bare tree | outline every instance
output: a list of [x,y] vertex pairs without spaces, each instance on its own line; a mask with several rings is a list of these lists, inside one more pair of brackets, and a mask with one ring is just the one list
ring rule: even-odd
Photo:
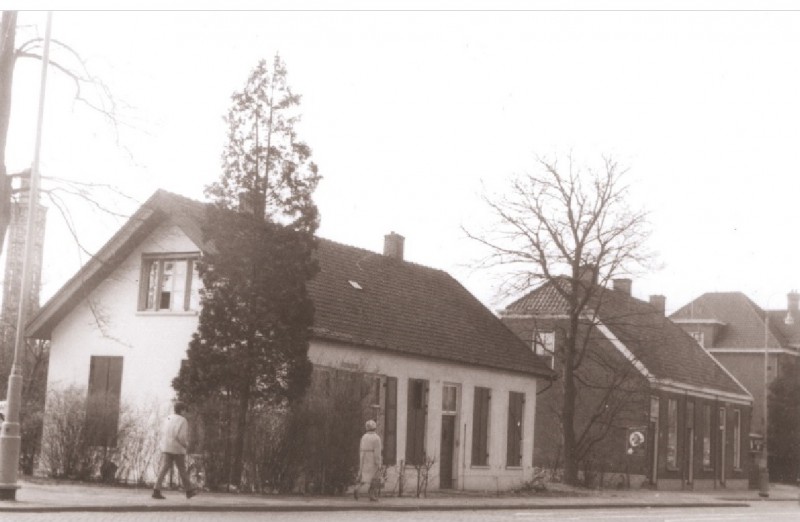
[[[623,406],[627,388],[633,385],[625,365],[605,358],[600,352],[591,349],[597,342],[594,326],[603,300],[603,290],[607,282],[623,274],[628,275],[646,265],[652,255],[643,246],[649,233],[646,212],[631,209],[628,204],[629,188],[623,181],[625,171],[612,159],[604,158],[599,169],[577,168],[570,155],[562,168],[557,161],[539,158],[536,172],[515,177],[506,196],[495,197],[485,195],[483,199],[499,220],[495,229],[486,233],[465,233],[489,248],[485,266],[503,267],[508,273],[501,291],[506,295],[519,295],[546,283],[552,284],[556,292],[567,304],[556,369],[560,373],[559,414],[562,429],[565,480],[572,484],[577,483],[579,463],[613,425],[614,416],[626,410]],[[592,383],[587,375],[603,375],[594,371],[580,371],[590,367],[610,369],[612,373]],[[582,401],[582,391],[593,400]]]
[[[3,11],[0,23],[0,252],[2,252],[10,222],[15,193],[25,189],[21,183],[14,184],[14,179],[24,179],[30,175],[29,171],[9,173],[6,160],[6,150],[9,132],[15,67],[19,59],[41,60],[44,38],[38,34],[35,27],[26,27],[24,31],[18,24],[18,14],[14,11]],[[52,52],[49,66],[72,81],[74,88],[74,100],[103,116],[116,130],[117,122],[116,103],[108,87],[98,78],[91,73],[85,61],[75,49],[54,37],[51,41]],[[97,206],[98,198],[88,198],[87,188],[91,186],[56,179],[57,183],[50,187],[44,187],[43,191],[63,214],[63,209],[58,205],[64,201],[59,196],[69,195],[82,199],[90,199]],[[21,42],[17,42],[18,33],[25,36]],[[97,186],[104,189],[109,187]]]

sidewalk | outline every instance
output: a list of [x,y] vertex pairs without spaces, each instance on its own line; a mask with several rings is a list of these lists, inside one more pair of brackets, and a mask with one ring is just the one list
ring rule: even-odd
[[163,491],[168,500],[158,501],[150,498],[151,490],[147,489],[67,484],[47,484],[21,481],[16,501],[0,502],[0,515],[7,512],[131,512],[182,511],[235,512],[332,511],[372,510],[397,511],[443,510],[538,509],[568,509],[666,507],[742,507],[754,502],[769,501],[798,501],[798,489],[792,486],[772,485],[769,499],[760,498],[757,491],[747,490],[738,491],[716,490],[699,492],[634,490],[630,491],[581,491],[581,496],[566,492],[563,497],[552,491],[545,496],[511,496],[477,495],[473,493],[431,493],[428,498],[402,497],[384,497],[378,502],[371,502],[363,498],[357,502],[351,497],[265,496],[261,495],[214,493],[205,492],[189,500],[179,491]]

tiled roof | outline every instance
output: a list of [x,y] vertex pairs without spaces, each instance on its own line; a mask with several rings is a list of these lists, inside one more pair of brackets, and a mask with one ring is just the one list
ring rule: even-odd
[[318,251],[321,271],[308,286],[316,308],[314,331],[317,336],[346,341],[416,355],[427,356],[504,369],[537,373],[550,372],[538,357],[533,356],[529,348],[459,283],[445,272],[327,240],[320,240]]
[[[747,395],[746,391],[724,370],[720,364],[691,337],[654,307],[625,293],[598,287],[597,298],[591,306],[596,312],[599,319],[629,351],[633,353],[649,372],[656,378],[698,387],[704,387],[730,393]],[[513,314],[529,314],[536,316],[565,314],[568,310],[567,303],[558,293],[553,284],[560,284],[567,288],[570,283],[568,278],[559,278],[553,283],[547,283],[508,306],[505,312]]]
[[[314,337],[418,356],[550,377],[552,373],[542,359],[532,354],[531,350],[493,314],[452,277],[445,272],[320,238],[317,252],[321,272],[308,285],[315,307]],[[151,209],[148,213],[140,210],[96,256],[98,260],[114,258],[119,262],[125,257],[119,254],[132,249],[131,241],[144,239],[145,234],[135,234],[138,229],[152,230],[157,222],[167,217],[175,221],[194,242],[206,250],[214,246],[203,244],[201,228],[204,204],[160,190],[142,207]],[[29,332],[40,337],[48,337],[51,330],[80,296],[86,295],[91,289],[85,286],[86,280],[98,284],[101,277],[93,274],[91,262],[50,300],[30,323]],[[107,275],[109,263],[100,263]]]
[[[704,294],[682,307],[669,317],[677,322],[685,320],[713,319],[725,324],[720,329],[711,348],[736,349],[762,349],[765,345],[765,312],[742,292],[715,292]],[[770,329],[767,339],[768,347],[779,347],[786,343],[785,337],[777,325],[782,324],[785,312],[770,313]]]

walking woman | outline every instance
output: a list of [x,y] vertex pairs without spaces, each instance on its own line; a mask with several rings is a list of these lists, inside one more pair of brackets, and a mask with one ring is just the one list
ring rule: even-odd
[[378,474],[382,464],[382,446],[380,436],[376,433],[377,425],[374,420],[368,420],[365,426],[366,432],[362,437],[360,443],[360,458],[359,475],[357,483],[354,490],[354,497],[357,501],[359,494],[359,490],[362,484],[369,484],[369,497],[371,501],[377,501],[378,497],[379,483],[380,479]]

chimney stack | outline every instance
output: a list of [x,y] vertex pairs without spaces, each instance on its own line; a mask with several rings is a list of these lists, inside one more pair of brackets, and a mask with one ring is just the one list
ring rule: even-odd
[[392,231],[390,234],[384,236],[384,250],[383,255],[394,258],[402,261],[404,256],[404,237]]
[[787,302],[788,300],[787,311],[790,313],[795,313],[800,311],[800,294],[795,290],[793,290],[787,294]]
[[662,314],[660,315],[665,315],[666,305],[666,297],[662,295],[650,295],[649,300],[650,304],[658,310]]
[[618,278],[613,280],[613,290],[625,293],[626,295],[631,296],[632,290],[632,280],[628,278]]
[[579,272],[579,277],[580,281],[588,286],[594,285],[597,283],[598,271],[597,266],[593,264],[585,264],[580,267]]

